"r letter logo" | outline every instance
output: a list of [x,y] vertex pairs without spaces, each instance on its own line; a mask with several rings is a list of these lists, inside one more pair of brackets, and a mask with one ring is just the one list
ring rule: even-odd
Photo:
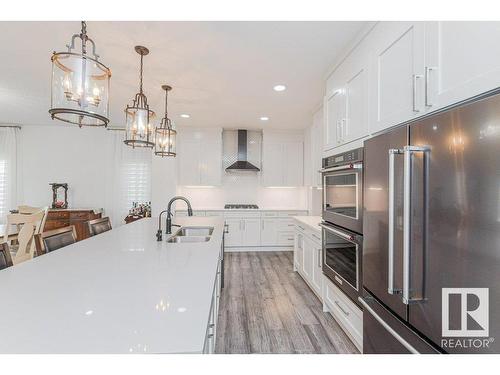
[[488,288],[442,288],[442,337],[489,337],[489,292]]

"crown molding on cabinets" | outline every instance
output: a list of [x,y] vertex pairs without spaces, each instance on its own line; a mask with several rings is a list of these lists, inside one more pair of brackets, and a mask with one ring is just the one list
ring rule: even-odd
[[347,58],[357,47],[367,36],[371,31],[380,21],[368,21],[367,23],[351,42],[346,47],[340,54],[339,57],[332,66],[327,72],[324,76],[324,81],[328,80],[335,71]]

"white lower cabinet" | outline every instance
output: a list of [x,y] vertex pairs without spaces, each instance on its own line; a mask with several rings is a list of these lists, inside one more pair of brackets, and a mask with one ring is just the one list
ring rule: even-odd
[[329,311],[339,324],[351,339],[358,349],[362,352],[362,341],[363,335],[362,331],[363,319],[362,310],[354,303],[322,273],[322,242],[321,235],[319,231],[297,221],[295,225],[294,268],[323,303],[324,311]]
[[294,244],[294,268],[302,277],[319,298],[322,299],[322,247],[320,231],[309,228],[302,224],[297,223],[295,226],[295,231],[294,235],[295,239]]
[[323,303],[328,309],[328,310],[351,339],[358,349],[362,352],[363,338],[363,311],[356,305],[338,288],[325,276],[323,276],[323,284],[324,288],[323,293]]
[[214,288],[212,296],[212,300],[207,328],[205,338],[203,352],[205,354],[213,354],[215,351],[216,341],[217,327],[217,323],[219,308],[219,304],[221,292],[221,276],[222,258],[220,257],[217,269],[216,279],[214,284]]

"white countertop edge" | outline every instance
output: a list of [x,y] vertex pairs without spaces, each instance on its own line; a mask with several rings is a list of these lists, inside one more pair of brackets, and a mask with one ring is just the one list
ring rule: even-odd
[[319,216],[293,216],[293,219],[305,225],[309,228],[319,233],[321,233],[321,228],[319,225],[323,219]]

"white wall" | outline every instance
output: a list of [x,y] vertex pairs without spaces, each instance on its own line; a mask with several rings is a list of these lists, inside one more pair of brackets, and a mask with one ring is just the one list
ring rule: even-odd
[[[50,205],[52,201],[52,192],[49,182],[65,182],[69,184],[68,201],[70,208],[105,208],[105,215],[112,215],[113,195],[117,192],[110,191],[115,165],[113,137],[117,132],[106,130],[102,128],[80,128],[64,124],[49,126],[23,126],[21,130],[21,170],[23,182],[22,201],[26,205],[41,206]],[[152,157],[152,168],[151,197],[153,216],[166,207],[168,200],[176,193],[176,184],[175,159],[169,158]],[[112,223],[116,226],[122,223]]]
[[227,203],[233,203],[256,204],[262,208],[307,209],[307,196],[306,187],[282,188],[269,188],[261,187],[258,174],[254,172],[232,172],[223,174],[222,182],[222,186],[206,188],[202,187],[192,187],[178,186],[178,194],[186,196],[192,203],[193,209],[202,208],[208,208],[221,209]]
[[21,144],[23,187],[23,200],[27,205],[40,206],[50,205],[52,200],[52,192],[49,182],[65,182],[69,184],[68,198],[69,206],[77,208],[102,208],[106,207],[105,187],[107,175],[107,162],[111,156],[107,138],[108,132],[101,128],[84,128],[80,129],[62,125],[64,126],[24,126],[21,130]]

